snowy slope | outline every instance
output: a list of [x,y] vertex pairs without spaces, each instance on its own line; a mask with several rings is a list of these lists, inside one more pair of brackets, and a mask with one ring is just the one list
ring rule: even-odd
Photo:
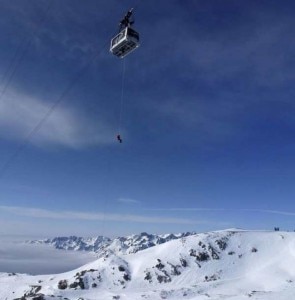
[[261,232],[228,230],[194,235],[172,241],[131,254],[119,254],[107,249],[99,259],[73,271],[56,275],[32,276],[21,274],[0,274],[0,298],[9,300],[21,298],[38,300],[45,299],[82,299],[86,300],[115,299],[211,299],[219,300],[224,299],[242,300],[240,299],[279,300],[294,299],[295,291],[295,233],[281,232]]
[[169,234],[159,235],[149,234],[145,232],[136,235],[132,235],[125,237],[119,237],[112,239],[105,237],[101,236],[89,238],[78,237],[74,236],[66,237],[56,237],[52,239],[35,240],[31,241],[27,241],[27,243],[34,244],[43,244],[52,246],[57,249],[65,250],[88,251],[99,253],[108,249],[118,253],[120,252],[126,254],[133,253],[161,244],[165,243],[169,241],[185,237],[190,235],[194,235],[196,233],[192,232],[173,234]]

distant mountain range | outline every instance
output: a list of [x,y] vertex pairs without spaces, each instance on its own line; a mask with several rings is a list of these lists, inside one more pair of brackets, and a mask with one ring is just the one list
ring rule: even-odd
[[106,237],[100,236],[88,238],[79,237],[75,236],[63,237],[57,237],[50,239],[37,240],[27,241],[27,243],[34,244],[43,244],[52,246],[57,249],[65,250],[86,251],[100,253],[107,250],[110,250],[116,253],[128,254],[133,253],[168,242],[169,241],[183,238],[195,234],[195,232],[191,232],[175,234],[165,234],[161,235],[149,234],[145,232],[136,235],[132,235],[124,237],[119,237],[112,239]]
[[[47,244],[58,245],[63,249],[80,249],[80,245],[89,251],[99,251],[99,258],[92,262],[72,271],[60,274],[31,276],[26,274],[0,273],[0,299],[7,300],[109,300],[159,300],[163,299],[176,300],[182,299],[199,300],[223,300],[227,299],[236,300],[289,300],[294,299],[295,291],[295,232],[285,232],[246,231],[232,229],[228,230],[199,234],[169,235],[160,237],[144,233],[124,238],[111,239],[101,238],[87,239],[82,241],[77,237],[49,239]],[[43,240],[37,243],[45,243]]]

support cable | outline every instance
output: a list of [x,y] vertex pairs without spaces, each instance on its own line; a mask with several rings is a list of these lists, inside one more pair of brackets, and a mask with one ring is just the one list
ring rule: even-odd
[[0,177],[1,179],[7,170],[18,156],[24,149],[32,139],[36,135],[43,125],[55,110],[58,106],[65,98],[72,88],[85,72],[93,61],[98,58],[105,49],[109,42],[106,42],[98,52],[88,60],[88,62],[78,71],[69,84],[65,89],[59,98],[54,101],[45,114],[36,125],[22,141],[16,149],[0,168]]
[[[7,90],[18,68],[22,62],[26,53],[30,46],[33,38],[37,33],[43,26],[47,20],[48,14],[53,4],[53,1],[50,1],[45,11],[43,16],[40,20],[36,25],[34,30],[31,33],[29,38],[28,39],[24,38],[17,48],[17,49],[14,56],[9,65],[1,81],[1,85],[4,84],[4,86],[0,93],[0,102]],[[6,80],[7,76],[8,78],[6,82]]]

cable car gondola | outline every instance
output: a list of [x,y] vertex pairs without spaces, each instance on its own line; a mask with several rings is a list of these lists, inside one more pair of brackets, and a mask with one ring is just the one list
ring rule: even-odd
[[120,32],[116,36],[112,38],[110,48],[110,52],[116,56],[120,58],[123,58],[134,50],[139,47],[139,34],[130,26],[135,22],[129,20],[132,15],[133,8],[127,12],[127,13],[124,18],[120,21]]

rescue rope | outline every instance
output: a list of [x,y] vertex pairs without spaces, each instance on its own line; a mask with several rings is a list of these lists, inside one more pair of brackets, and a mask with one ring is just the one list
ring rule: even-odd
[[118,131],[119,136],[121,132],[122,120],[123,116],[124,100],[124,92],[125,82],[126,64],[125,59],[124,57],[122,64],[122,71],[121,88],[120,105],[119,117],[118,130]]

